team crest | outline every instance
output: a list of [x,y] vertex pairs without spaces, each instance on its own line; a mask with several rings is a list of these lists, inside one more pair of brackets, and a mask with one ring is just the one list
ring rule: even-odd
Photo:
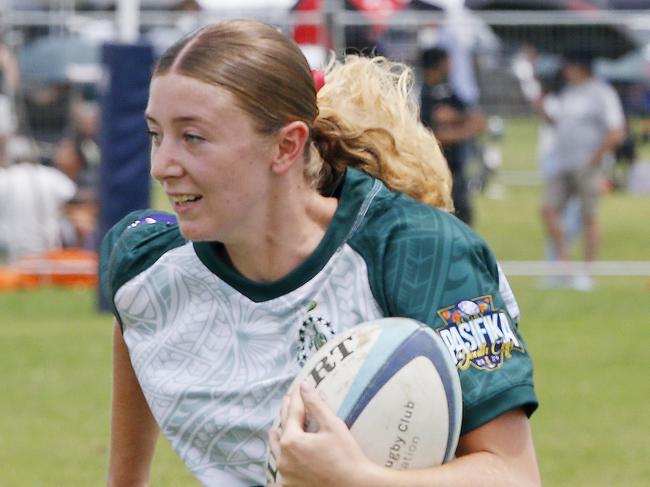
[[495,309],[492,296],[488,295],[468,300],[463,300],[452,306],[437,311],[445,325],[437,330],[447,347],[459,370],[466,370],[471,366],[483,370],[493,370],[499,368],[505,360],[511,357],[513,350],[524,352],[523,346],[514,332],[506,311],[501,309]]
[[314,316],[312,313],[317,306],[313,301],[309,306],[308,311],[308,315],[301,325],[298,333],[297,356],[298,363],[302,367],[313,352],[322,347],[335,333],[330,322],[325,319],[321,316]]

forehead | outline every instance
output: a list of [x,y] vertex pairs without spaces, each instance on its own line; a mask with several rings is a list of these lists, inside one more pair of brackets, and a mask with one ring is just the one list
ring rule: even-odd
[[193,118],[207,121],[229,117],[245,117],[244,112],[238,108],[235,96],[226,89],[190,77],[175,73],[172,73],[154,77],[151,82],[146,115],[159,121],[166,119],[187,118]]

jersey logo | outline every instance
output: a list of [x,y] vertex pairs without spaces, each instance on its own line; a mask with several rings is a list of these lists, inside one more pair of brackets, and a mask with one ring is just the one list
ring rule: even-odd
[[463,300],[452,306],[438,310],[438,314],[443,321],[445,325],[437,330],[447,347],[451,356],[459,370],[465,370],[472,366],[481,370],[494,370],[499,368],[505,360],[511,357],[514,350],[524,353],[523,346],[514,332],[506,311],[501,309],[495,309],[492,296],[488,295],[468,300]]
[[299,328],[297,350],[297,360],[301,367],[303,366],[312,353],[322,347],[335,333],[330,322],[321,316],[315,316],[311,313],[317,308],[317,303],[311,302],[308,308],[308,315]]
[[172,225],[177,224],[177,220],[175,216],[167,213],[161,212],[153,212],[143,215],[138,219],[132,222],[127,228],[134,228],[141,225],[148,224],[163,223],[167,225]]

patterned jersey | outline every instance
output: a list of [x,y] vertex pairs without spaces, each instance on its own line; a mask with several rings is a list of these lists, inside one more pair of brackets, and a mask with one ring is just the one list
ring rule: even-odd
[[471,229],[452,216],[385,189],[382,183],[359,171],[348,169],[339,189],[339,205],[321,243],[299,267],[276,282],[261,283],[248,280],[233,267],[219,243],[187,241],[181,236],[173,216],[151,211],[136,212],[126,217],[109,232],[102,245],[102,278],[114,306],[137,378],[156,420],[178,454],[205,486],[246,486],[263,484],[268,431],[289,385],[311,353],[329,337],[362,322],[388,316],[407,316],[429,325],[440,334],[459,370],[463,393],[463,432],[468,432],[513,408],[522,407],[530,414],[537,406],[530,359],[518,328],[519,311],[510,289],[489,248]]

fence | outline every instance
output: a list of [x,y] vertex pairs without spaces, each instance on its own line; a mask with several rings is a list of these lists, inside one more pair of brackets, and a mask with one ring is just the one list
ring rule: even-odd
[[[322,12],[288,12],[283,9],[228,9],[198,13],[144,10],[140,15],[140,31],[160,46],[202,24],[230,17],[254,17],[276,25],[291,35],[297,26],[314,28],[317,33],[316,46],[304,46],[309,53],[320,51],[321,58],[330,48],[339,53],[346,49],[381,53],[417,67],[419,48],[443,36],[472,53],[476,77],[481,95],[480,102],[487,112],[504,116],[527,115],[529,110],[515,69],[523,46],[534,46],[539,53],[535,66],[541,76],[548,76],[559,65],[559,56],[568,50],[586,49],[602,56],[597,65],[597,72],[609,78],[617,87],[629,111],[642,114],[648,111],[647,83],[650,78],[650,57],[643,47],[650,39],[650,10],[634,11],[472,11],[465,15],[449,15],[437,10],[403,10],[389,14],[377,12],[371,15],[343,8],[341,1],[324,1]],[[99,11],[75,12],[73,0],[59,0],[47,11],[5,10],[3,15],[9,41],[18,50],[35,36],[46,34],[65,35],[69,33],[117,32],[115,12]]]

